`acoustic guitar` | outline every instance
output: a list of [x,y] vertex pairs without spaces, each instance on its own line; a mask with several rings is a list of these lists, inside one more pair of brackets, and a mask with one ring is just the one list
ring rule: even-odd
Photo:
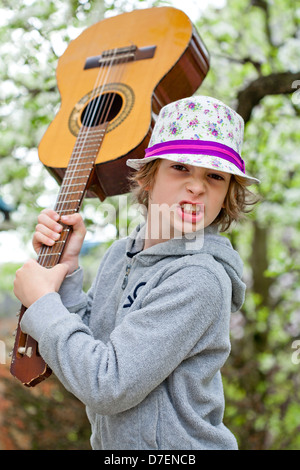
[[[163,106],[173,101],[192,95],[198,89],[209,70],[209,55],[195,28],[184,12],[171,7],[157,7],[126,13],[100,21],[82,32],[78,38],[72,41],[57,63],[57,82],[61,97],[61,107],[42,139],[38,150],[40,160],[61,185],[54,210],[62,215],[78,212],[84,197],[98,197],[102,202],[106,197],[128,192],[128,178],[130,169],[126,165],[127,158],[143,158],[155,121],[155,117]],[[40,355],[36,341],[21,331],[20,322],[26,308],[22,306],[19,313],[19,319],[11,364],[11,374],[27,386],[33,387],[51,374],[51,370]],[[59,262],[72,228],[64,225],[60,240],[51,247],[42,246],[37,262],[48,269]]]

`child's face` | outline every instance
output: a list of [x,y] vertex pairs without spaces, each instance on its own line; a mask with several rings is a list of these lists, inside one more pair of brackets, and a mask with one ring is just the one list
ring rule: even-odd
[[[153,186],[149,191],[148,224],[151,224],[152,233],[160,233],[161,240],[171,238],[179,234],[194,232],[210,225],[215,219],[224,205],[224,201],[228,190],[231,175],[220,171],[207,169],[167,160],[162,160],[157,171]],[[165,236],[161,232],[162,226],[162,222],[167,225],[169,224],[170,236]]]

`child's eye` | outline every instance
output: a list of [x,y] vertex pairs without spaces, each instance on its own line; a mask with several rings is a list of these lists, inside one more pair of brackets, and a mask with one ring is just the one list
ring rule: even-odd
[[220,180],[224,180],[224,179],[221,175],[213,173],[214,174],[209,174],[209,177],[213,179]]
[[176,165],[172,165],[172,168],[176,169],[174,170],[183,171],[188,171],[186,167],[182,165],[178,164],[174,164]]

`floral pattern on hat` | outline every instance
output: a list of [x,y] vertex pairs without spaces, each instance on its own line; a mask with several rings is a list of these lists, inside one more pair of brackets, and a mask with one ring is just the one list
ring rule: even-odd
[[149,146],[176,139],[180,136],[185,139],[197,139],[217,141],[229,146],[240,154],[242,149],[244,124],[242,118],[233,110],[220,101],[209,97],[197,97],[180,100],[165,106],[161,111],[152,135]]
[[[201,140],[223,145],[228,147],[236,152],[241,156],[243,140],[244,122],[241,116],[228,106],[217,99],[205,96],[193,96],[193,97],[182,99],[164,106],[161,110],[154,127],[148,148],[150,148],[157,144],[181,140]],[[243,173],[240,168],[227,159],[210,155],[172,153],[138,159],[131,159],[127,160],[127,165],[137,169],[145,163],[157,158],[163,158],[174,161],[212,169],[216,169],[243,177],[250,184],[260,181]]]
[[174,121],[175,122],[171,122],[168,127],[168,131],[169,135],[171,135],[177,137],[183,133],[183,129],[182,128],[178,122]]

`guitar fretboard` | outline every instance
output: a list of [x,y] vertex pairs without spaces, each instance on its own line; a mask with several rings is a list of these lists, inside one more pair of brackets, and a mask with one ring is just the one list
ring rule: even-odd
[[[107,123],[92,127],[81,127],[66,171],[61,186],[55,205],[54,209],[60,216],[78,213],[81,205],[95,166],[95,161],[100,149],[106,131]],[[63,227],[60,238],[53,246],[49,247],[43,245],[37,259],[38,263],[43,266],[49,268],[54,266],[59,262],[72,228],[60,222]]]

